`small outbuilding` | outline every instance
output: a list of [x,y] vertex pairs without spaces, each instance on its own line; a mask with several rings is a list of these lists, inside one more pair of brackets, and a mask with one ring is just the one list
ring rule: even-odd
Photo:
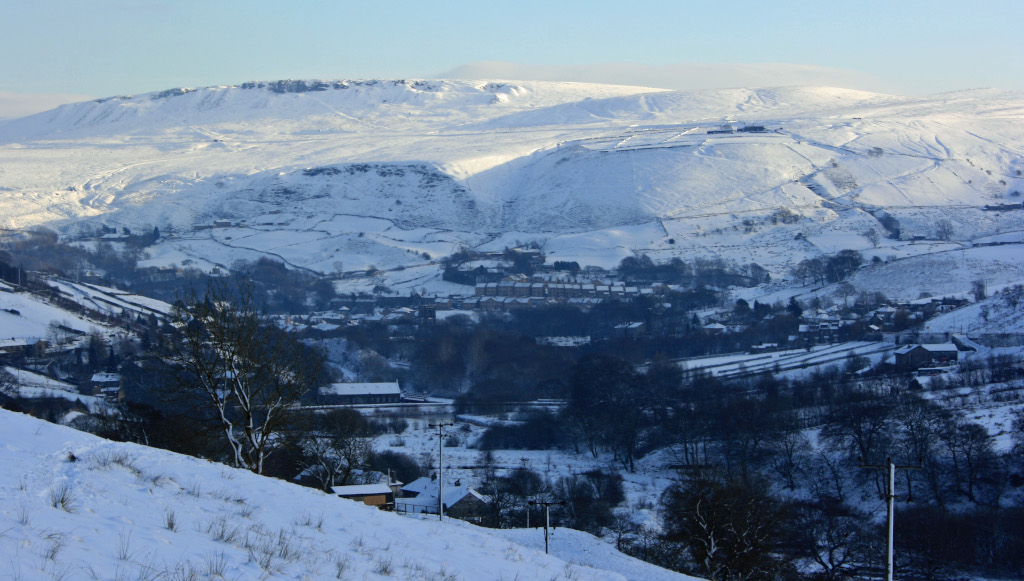
[[384,510],[393,510],[395,505],[395,496],[391,487],[383,483],[373,484],[335,486],[331,488],[332,493],[340,497],[361,502],[369,506],[375,506]]

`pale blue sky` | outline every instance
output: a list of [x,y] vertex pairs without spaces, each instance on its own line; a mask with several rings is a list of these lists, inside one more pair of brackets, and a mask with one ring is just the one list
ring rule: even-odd
[[1024,90],[1024,0],[886,0],[756,0],[652,1],[634,0],[398,1],[292,0],[0,0],[4,52],[0,62],[0,97],[70,95],[96,97],[154,91],[179,86],[201,86],[287,78],[425,78],[451,74],[615,82],[684,89],[708,87],[824,84],[903,94],[923,94],[980,86]]

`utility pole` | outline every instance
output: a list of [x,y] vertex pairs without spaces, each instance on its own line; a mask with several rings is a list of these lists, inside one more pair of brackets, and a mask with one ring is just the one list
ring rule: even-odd
[[[888,471],[888,477],[886,494],[887,504],[887,538],[886,577],[886,581],[893,581],[894,577],[894,525],[895,497],[894,490],[896,469],[921,469],[920,461],[918,465],[896,465],[892,462],[891,458],[887,458],[887,463],[884,465],[872,465],[860,464],[859,468],[872,469],[884,469]],[[859,461],[863,462],[862,457]]]
[[528,504],[530,506],[539,505],[544,506],[545,512],[544,537],[545,543],[545,553],[549,554],[549,540],[548,531],[550,524],[549,510],[550,506],[555,505],[563,506],[567,503],[565,501],[553,502],[549,502],[535,501],[531,500]]
[[453,422],[440,422],[436,424],[428,424],[428,428],[437,428],[438,432],[439,452],[438,477],[438,506],[439,520],[443,520],[443,432],[443,428],[454,426]]

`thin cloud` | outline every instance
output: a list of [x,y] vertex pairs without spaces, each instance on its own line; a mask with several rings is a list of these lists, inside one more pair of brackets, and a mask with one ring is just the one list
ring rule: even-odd
[[632,63],[606,63],[575,65],[532,65],[497,61],[469,63],[440,74],[441,78],[480,79],[491,78],[517,80],[570,81],[639,86],[677,90],[808,85],[832,86],[852,89],[879,90],[883,88],[883,81],[864,72],[810,65],[779,63],[682,63],[655,66]]
[[22,117],[49,110],[63,104],[79,102],[93,98],[85,95],[67,94],[29,93],[18,93],[6,91],[0,91],[0,119],[8,119]]

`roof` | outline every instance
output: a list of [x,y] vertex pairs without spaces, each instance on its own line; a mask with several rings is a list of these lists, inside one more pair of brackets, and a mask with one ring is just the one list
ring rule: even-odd
[[[421,507],[425,509],[436,509],[437,503],[438,484],[436,479],[432,480],[426,477],[422,477],[402,487],[403,492],[415,492],[420,493],[415,497],[404,497],[399,502],[409,507]],[[443,504],[447,507],[453,506],[468,496],[472,496],[484,502],[490,502],[487,498],[468,486],[464,485],[457,486],[452,482],[445,482],[443,490]]]
[[422,493],[428,490],[436,490],[438,486],[436,480],[428,477],[421,477],[401,487],[403,491]]
[[626,323],[622,323],[615,326],[616,329],[636,329],[641,328],[644,324],[644,322],[628,322]]
[[29,345],[29,340],[24,338],[12,338],[10,339],[0,339],[0,348],[24,347]]
[[952,343],[945,343],[941,344],[921,344],[922,347],[929,351],[936,352],[959,351],[958,347]]
[[391,494],[392,490],[388,485],[381,483],[375,484],[350,485],[342,486],[335,486],[331,488],[332,492],[336,495],[341,496],[359,496],[385,494]]
[[912,344],[903,346],[894,352],[898,354],[905,354],[910,352],[917,348],[922,348],[930,352],[958,352],[959,350],[955,344],[951,343],[946,343],[942,344]]
[[388,382],[386,383],[334,383],[320,387],[319,392],[323,395],[336,395],[343,396],[366,395],[401,395],[401,390],[397,382]]

